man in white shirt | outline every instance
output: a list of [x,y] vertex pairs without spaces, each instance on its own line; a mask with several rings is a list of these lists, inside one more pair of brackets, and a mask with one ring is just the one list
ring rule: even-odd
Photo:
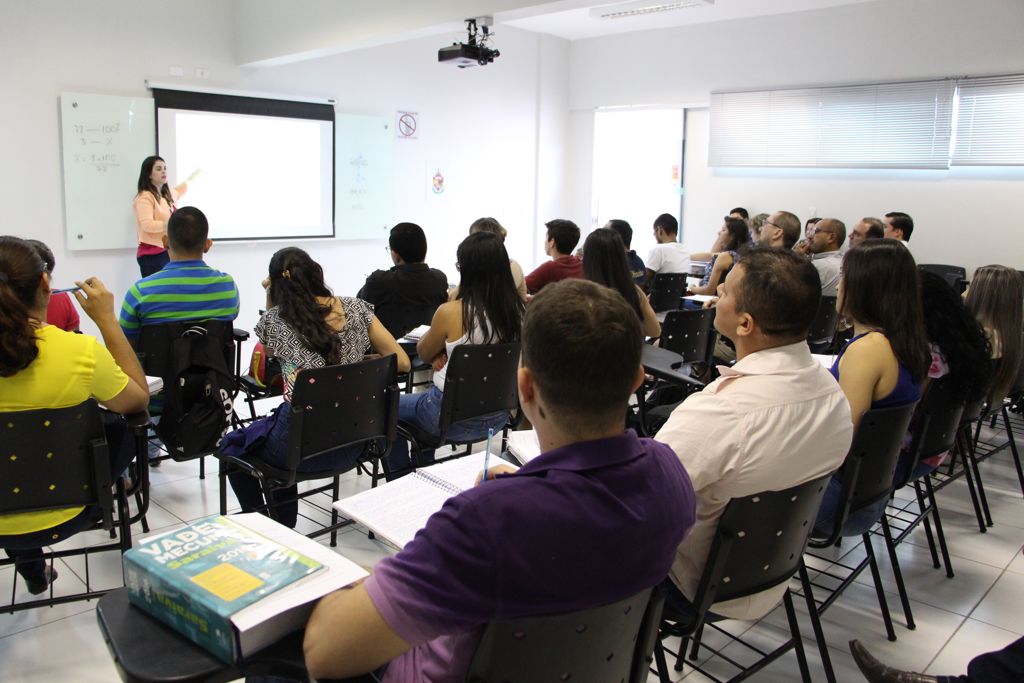
[[[738,361],[733,367],[720,367],[721,376],[699,393],[693,394],[674,411],[655,438],[673,448],[689,474],[697,495],[697,523],[679,548],[665,588],[667,605],[679,614],[696,616],[691,605],[719,519],[730,499],[770,490],[781,490],[833,472],[842,462],[853,438],[850,407],[836,380],[811,354],[805,340],[820,299],[819,277],[810,262],[786,248],[752,248],[720,284],[715,328],[734,342]],[[751,619],[762,617],[778,604],[787,588],[785,584],[747,597],[712,605],[711,612],[725,617]]]
[[656,274],[663,273],[688,273],[690,266],[690,255],[683,244],[678,241],[678,221],[669,214],[661,214],[654,222],[654,233],[657,243],[650,252],[645,264],[646,274],[646,287],[650,286]]
[[811,231],[808,245],[812,263],[818,271],[821,283],[821,292],[823,296],[836,296],[842,261],[841,248],[846,240],[846,227],[842,221],[832,218],[824,218],[817,223]]

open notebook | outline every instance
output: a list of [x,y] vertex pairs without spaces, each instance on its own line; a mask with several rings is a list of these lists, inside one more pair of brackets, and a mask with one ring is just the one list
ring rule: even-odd
[[[388,542],[400,548],[404,547],[426,523],[430,516],[439,510],[449,498],[475,485],[476,477],[484,468],[484,453],[481,452],[418,470],[402,478],[338,501],[333,506],[341,515],[359,522]],[[509,463],[491,455],[490,466]]]

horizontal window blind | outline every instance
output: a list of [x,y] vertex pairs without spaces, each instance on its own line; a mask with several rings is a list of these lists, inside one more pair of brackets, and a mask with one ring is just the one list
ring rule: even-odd
[[955,82],[948,80],[711,94],[709,161],[710,166],[767,167],[944,169],[949,165]]
[[963,79],[958,82],[959,105],[957,111],[956,133],[954,151],[951,164],[956,165],[1024,165],[1024,75]]

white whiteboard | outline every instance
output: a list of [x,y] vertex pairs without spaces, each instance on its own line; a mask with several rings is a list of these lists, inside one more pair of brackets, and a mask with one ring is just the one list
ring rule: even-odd
[[141,161],[156,151],[154,106],[152,98],[124,97],[65,92],[61,94],[61,116],[66,236],[68,248],[74,250],[133,248],[137,246],[136,224],[132,209]]
[[336,113],[335,144],[335,215],[336,239],[343,240],[375,239],[388,238],[393,218],[393,151],[394,137],[388,118]]

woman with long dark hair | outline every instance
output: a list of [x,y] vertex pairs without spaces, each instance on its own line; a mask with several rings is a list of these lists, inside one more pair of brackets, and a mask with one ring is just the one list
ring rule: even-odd
[[726,216],[710,252],[706,254],[697,254],[690,258],[697,260],[709,259],[699,286],[689,288],[689,294],[706,295],[716,295],[718,285],[724,281],[725,275],[740,258],[742,250],[750,243],[750,230],[747,222],[740,218],[730,216]]
[[[105,346],[91,336],[64,331],[45,322],[51,292],[48,268],[36,249],[24,239],[4,235],[0,239],[0,411],[11,412],[48,408],[70,408],[92,397],[106,406],[105,422],[112,477],[119,476],[132,458],[133,450],[120,415],[144,410],[148,402],[145,376],[134,353],[118,323],[111,294],[96,277],[76,283],[81,289],[74,293],[80,305],[100,330]],[[41,546],[51,545],[91,525],[97,517],[96,509],[79,507],[0,515],[0,544],[15,563],[31,594],[41,594],[56,577],[56,571],[43,562]]]
[[[253,329],[270,354],[280,361],[284,387],[284,402],[270,418],[272,425],[262,446],[256,452],[245,454],[281,468],[286,462],[290,405],[294,385],[301,370],[362,361],[369,349],[380,355],[396,354],[399,373],[410,369],[409,357],[373,314],[370,305],[356,298],[335,296],[325,283],[321,266],[302,249],[289,247],[277,251],[270,260],[268,277],[262,282],[267,292],[267,310]],[[355,466],[363,451],[362,444],[338,449],[300,462],[299,470],[305,472],[334,470]],[[254,511],[263,507],[265,502],[257,480],[241,471],[230,474],[231,485],[244,511]],[[297,520],[296,486],[274,492],[280,522],[293,528]]]
[[[839,313],[852,324],[854,335],[841,350],[831,368],[850,404],[854,429],[868,409],[905,405],[920,400],[922,382],[926,378],[930,364],[930,355],[923,317],[918,270],[909,250],[897,240],[884,239],[868,241],[849,251],[844,258],[836,305]],[[820,535],[827,535],[831,530],[841,488],[838,476],[834,475],[825,494],[815,525]],[[843,536],[861,534],[878,521],[881,510],[870,509],[850,517],[844,525]]]
[[655,313],[646,297],[634,281],[630,271],[622,239],[615,230],[608,228],[600,228],[591,233],[585,241],[583,251],[583,278],[618,291],[640,318],[645,337],[659,337],[661,329]]
[[[448,356],[460,344],[486,345],[519,341],[525,307],[513,281],[507,253],[499,236],[486,232],[470,234],[457,248],[457,265],[461,276],[458,299],[444,304],[437,309],[428,330],[416,345],[419,358],[430,361],[434,368],[433,384],[427,391],[400,396],[399,419],[427,433],[437,434],[445,381]],[[449,425],[447,435],[453,438],[483,438],[490,428],[501,429],[510,417],[506,411]],[[393,445],[389,458],[390,471],[395,474],[405,473],[411,466],[407,441],[398,438]],[[433,461],[433,451],[423,450],[419,455],[421,463]]]
[[990,405],[998,405],[1014,386],[1022,360],[1022,319],[1024,308],[1024,282],[1018,271],[1001,265],[989,265],[977,269],[965,297],[965,304],[985,330],[991,345],[991,356],[995,363],[993,385],[989,397]]
[[142,161],[137,186],[137,194],[133,201],[133,211],[136,217],[138,242],[137,259],[142,277],[146,277],[158,271],[170,261],[164,241],[167,231],[167,222],[175,209],[177,201],[184,195],[188,188],[188,183],[194,180],[200,173],[198,169],[189,176],[187,180],[173,188],[168,185],[168,168],[164,159],[158,156],[149,156]]

